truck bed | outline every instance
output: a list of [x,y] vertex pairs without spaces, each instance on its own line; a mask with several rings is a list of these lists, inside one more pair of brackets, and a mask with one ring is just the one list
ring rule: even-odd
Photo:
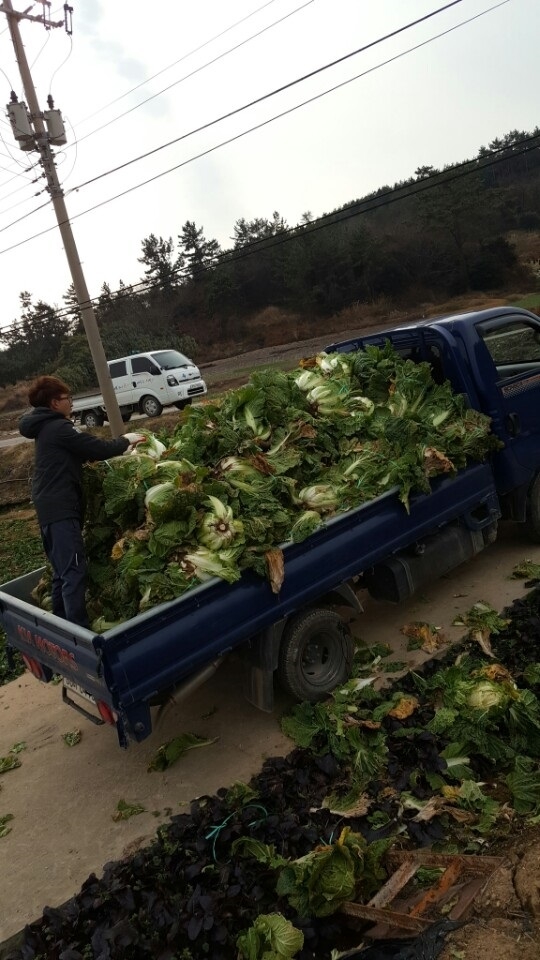
[[459,517],[465,517],[472,536],[482,537],[482,528],[492,524],[500,514],[490,466],[483,464],[469,466],[455,477],[435,480],[431,493],[412,496],[409,515],[398,498],[396,488],[359,507],[331,519],[302,543],[284,545],[285,579],[279,595],[274,594],[268,582],[249,570],[232,586],[217,577],[190,590],[176,600],[155,607],[100,635],[71,624],[35,606],[30,593],[42,574],[40,569],[0,586],[0,617],[10,645],[76,684],[118,713],[119,735],[142,740],[151,732],[150,701],[245,641],[260,634],[291,613],[320,599],[342,584]]

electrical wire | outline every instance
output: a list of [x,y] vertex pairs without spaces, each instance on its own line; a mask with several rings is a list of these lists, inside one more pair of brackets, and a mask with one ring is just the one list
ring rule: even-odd
[[[374,67],[355,77],[343,82],[328,90],[321,93],[302,104],[299,104],[277,116],[270,118],[262,123],[253,127],[248,131],[244,131],[236,136],[203,152],[203,153],[189,159],[168,170],[156,175],[155,177],[150,178],[142,183],[134,186],[125,191],[99,203],[75,215],[72,219],[76,219],[81,216],[109,203],[113,200],[125,195],[161,177],[198,158],[212,152],[222,146],[245,135],[255,129],[259,129],[260,127],[265,125],[280,117],[285,115],[312,101],[317,99],[338,88],[347,84],[373,70],[378,68],[408,53],[413,51],[439,37],[451,32],[459,26],[463,26],[465,23],[469,23],[471,20],[478,19],[479,16],[482,16],[486,13],[510,1],[508,0],[502,0],[502,3],[500,3],[465,21],[449,29],[434,37],[391,58],[387,61]],[[363,50],[375,45],[390,36],[394,36],[396,33],[400,33],[409,28],[409,27],[429,18],[442,11],[456,5],[458,3],[462,0],[453,0],[453,2],[442,7],[435,11],[433,11],[420,19],[400,28],[387,36],[371,43],[366,46],[368,47],[360,48]],[[0,250],[0,255],[26,243],[35,238],[49,232],[55,227],[53,226],[42,231],[37,234],[7,248],[1,251]],[[332,63],[327,65],[324,67],[312,72],[305,76],[311,76],[337,63],[354,55],[361,51],[353,51],[352,53],[347,55]],[[24,219],[33,214],[29,213],[3,228],[2,232],[12,226]],[[87,181],[85,184],[79,185],[79,188],[73,188],[77,189],[90,183],[99,178],[93,178],[93,180]],[[39,206],[35,212],[41,209],[48,204],[46,203]],[[301,81],[299,80],[306,78],[301,78],[293,82],[292,85]],[[291,86],[291,84],[287,84],[285,88],[280,88],[280,90]],[[268,95],[262,99],[266,99],[269,95]],[[270,95],[274,95],[275,91]]]
[[[50,204],[50,200],[49,200],[35,208],[31,211],[18,218],[0,229],[0,233],[21,222],[33,215],[40,210],[43,209]],[[49,227],[44,233],[49,231],[49,229],[54,229]]]
[[275,2],[277,0],[268,0],[263,5],[259,7],[251,13],[245,16],[189,52],[185,54],[180,58],[159,71],[109,102],[82,120],[77,122],[79,126],[108,108],[167,71],[187,59],[247,20]]
[[80,143],[143,106],[160,96],[179,84],[201,72],[205,69],[221,60],[284,21],[313,3],[315,0],[307,0],[301,6],[296,8],[277,20],[266,26],[221,54],[185,75],[132,107],[81,137],[76,142]]
[[[20,169],[16,169],[13,167],[2,167],[3,171],[8,174],[10,174],[10,179],[4,182],[6,185],[21,178],[26,179],[29,184],[31,181],[27,175],[27,169],[26,165],[8,152],[7,154],[2,154],[15,164]],[[0,140],[9,152],[9,147],[0,132]]]
[[[11,90],[13,90],[13,86],[11,83],[9,78],[6,73],[4,69],[0,67],[0,71],[4,76],[7,82],[10,89]],[[8,29],[7,27],[6,30]]]
[[[306,6],[310,5],[314,0],[308,0],[302,6],[291,12],[285,15],[281,18],[263,29],[246,40],[239,44],[235,47],[216,58],[210,63],[213,63],[225,56],[229,53],[248,42],[255,37],[265,32],[272,27],[286,19],[293,14],[304,8]],[[268,0],[268,2],[264,4],[255,11],[247,16],[238,21],[234,24],[229,27],[224,31],[204,43],[194,51],[185,55],[181,60],[175,62],[178,63],[183,59],[185,59],[193,53],[202,48],[214,40],[226,33],[234,27],[240,24],[251,17],[256,13],[275,2],[275,0]],[[91,132],[84,137],[77,140],[75,134],[72,144],[68,146],[64,153],[67,154],[67,151],[73,147],[75,147],[76,153],[72,168],[69,174],[64,178],[64,182],[72,175],[76,165],[77,157],[77,147],[82,138],[83,140],[107,126],[116,120],[111,120],[106,124],[102,126]],[[73,47],[71,36],[70,38],[70,50],[67,57],[65,59],[55,71],[52,76],[49,87],[50,91],[52,88],[52,82],[55,76],[58,71],[67,61],[71,55]],[[129,113],[141,106],[148,101],[143,101],[143,103],[137,105],[115,119],[119,119],[123,116]],[[187,76],[191,76],[194,74],[205,68],[203,66],[194,71]],[[157,96],[166,91],[161,91],[153,95],[152,97],[148,98],[149,100],[153,99]],[[162,73],[171,67],[167,67],[161,71],[157,74],[154,75],[154,77]],[[14,160],[17,163],[22,166],[18,160],[10,155],[10,159]],[[144,81],[136,86],[140,86],[149,81]],[[3,168],[7,174],[9,171]],[[8,84],[9,80],[5,74]],[[183,81],[181,80],[175,82],[178,83]],[[74,132],[72,125],[71,127],[72,131]],[[20,221],[14,221],[15,224]],[[170,87],[167,87],[166,90],[170,89]],[[169,86],[173,86],[176,84],[172,84]],[[47,38],[48,41],[50,33]],[[181,79],[188,79],[186,77]],[[9,123],[5,125],[10,126]],[[133,90],[138,88],[134,87]],[[126,93],[121,96],[127,95]],[[175,64],[169,65],[174,66]],[[207,67],[209,64],[206,64]],[[35,59],[37,60],[37,56]],[[114,103],[115,101],[111,101]],[[15,173],[14,179],[16,175]]]
[[[24,174],[35,173],[38,162],[37,161],[24,169],[23,174],[17,174],[10,176],[10,179],[0,184],[0,188],[7,185],[20,178]],[[5,199],[30,185],[29,183],[25,183],[0,198],[0,200]],[[40,173],[37,179],[45,176],[44,173]],[[31,183],[37,182],[35,178]],[[7,172],[13,173],[9,169]]]
[[57,73],[61,70],[71,57],[73,50],[73,41],[71,35],[68,35],[69,43],[69,50],[67,55],[65,58],[54,71],[51,77],[49,84],[49,94],[52,95],[52,85]]
[[[269,238],[261,238],[230,252],[219,252],[213,260],[200,269],[200,275],[223,266],[228,266],[253,255],[263,248],[265,252],[295,240],[301,240],[323,229],[335,227],[344,222],[373,212],[382,207],[398,202],[480,172],[485,169],[520,157],[540,148],[540,131],[515,142],[512,146],[505,145],[491,152],[488,157],[464,161],[417,181],[393,188],[352,203],[337,211],[285,230]],[[132,295],[137,288],[145,293],[163,286],[161,281],[150,284],[145,280],[111,292],[116,301]],[[174,276],[181,280],[190,278],[189,272],[184,269],[175,272]],[[73,313],[73,307],[55,311],[55,316],[62,317]],[[88,303],[97,304],[101,300],[100,296],[89,299]],[[514,146],[527,144],[523,149],[515,150]],[[10,250],[21,244],[15,244]],[[2,250],[0,255],[8,251]]]
[[[510,0],[501,0],[501,2],[473,17],[459,23],[437,35],[412,47],[377,65],[333,87],[262,122],[186,160],[139,183],[76,214],[71,217],[72,221],[109,203],[139,189],[184,166],[213,152],[221,147],[237,140],[300,108],[353,81],[409,53],[414,51],[468,23],[505,4]],[[12,246],[0,251],[0,255],[28,242],[55,229],[54,225]],[[0,229],[0,233],[33,214],[30,212],[23,217]],[[71,189],[69,193],[81,189],[100,177],[96,177]],[[382,39],[372,42],[369,46],[382,42]],[[47,204],[41,204],[35,212],[43,208]],[[396,32],[401,32],[408,27],[402,27]],[[462,0],[454,0],[453,5]],[[432,12],[427,16],[433,16]]]
[[45,191],[45,187],[40,190],[24,199],[20,200],[8,207],[0,210],[0,216],[9,212],[12,210],[17,208],[22,205],[31,201],[36,197],[41,195]]
[[[281,86],[190,131],[134,158],[104,172],[78,185],[75,189],[79,189],[153,155],[167,148],[209,128],[273,97],[315,76],[368,50],[389,39],[394,37],[464,1],[462,0],[451,0],[451,2],[369,43],[288,83]],[[510,0],[502,0],[503,4]],[[259,128],[253,126],[252,130]]]
[[42,46],[32,62],[29,69],[33,69],[34,66],[43,51],[47,45],[49,41],[50,37],[50,32],[47,32],[47,35],[45,40]]
[[[187,159],[129,188],[74,215],[71,219],[76,219],[132,192],[154,182],[162,177],[212,153],[224,146],[228,145],[255,131],[263,128],[276,120],[280,119],[313,102],[386,65],[446,35],[510,1],[511,0],[500,0],[499,3],[472,17],[390,58],[338,84],[255,125],[219,143],[214,145]],[[72,188],[70,192],[79,190],[101,178],[100,175]],[[131,163],[129,162],[104,175],[122,169]]]
[[[0,199],[7,199],[11,196],[23,189],[27,188],[29,186],[28,182],[23,184],[1,198]],[[5,183],[0,184],[0,189],[2,186],[6,186],[17,178],[12,176],[9,180],[4,182]],[[31,181],[34,182],[36,181]]]

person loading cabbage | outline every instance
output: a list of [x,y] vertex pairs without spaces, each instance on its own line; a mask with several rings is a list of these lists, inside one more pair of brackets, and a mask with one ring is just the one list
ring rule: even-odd
[[105,460],[123,454],[145,439],[142,434],[130,433],[113,440],[104,440],[79,431],[71,420],[72,399],[69,387],[59,378],[52,376],[40,376],[30,388],[28,396],[32,411],[23,415],[19,422],[19,431],[24,438],[35,440],[35,457],[32,484],[32,499],[37,515],[44,550],[52,568],[52,613],[82,627],[90,627],[85,603],[86,571],[85,545],[82,534],[83,514],[82,467],[85,462]]

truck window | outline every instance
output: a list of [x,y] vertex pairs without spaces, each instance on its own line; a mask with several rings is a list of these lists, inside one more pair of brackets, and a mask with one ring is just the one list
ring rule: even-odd
[[182,354],[177,351],[171,350],[166,351],[160,351],[153,354],[153,358],[163,371],[176,369],[185,366],[187,366],[192,362]]
[[510,377],[540,364],[540,328],[519,319],[490,329],[479,329],[480,334],[500,375]]
[[127,366],[126,361],[117,361],[109,363],[109,370],[111,378],[115,378],[124,377],[127,375]]
[[131,362],[132,370],[134,374],[142,373],[159,374],[160,372],[159,368],[154,364],[150,358],[146,357],[132,357]]

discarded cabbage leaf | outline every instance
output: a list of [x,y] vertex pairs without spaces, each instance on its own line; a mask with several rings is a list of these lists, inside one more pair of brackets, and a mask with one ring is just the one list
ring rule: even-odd
[[173,765],[184,753],[191,749],[211,745],[216,742],[217,738],[209,739],[205,739],[192,734],[182,734],[175,738],[160,746],[158,750],[148,766],[148,771],[162,771]]
[[112,815],[112,819],[116,822],[126,820],[134,816],[145,812],[145,807],[138,803],[127,803],[124,799],[120,799],[117,805],[116,812]]
[[238,960],[291,960],[302,949],[304,942],[304,934],[299,930],[288,920],[279,913],[260,914],[254,921],[252,926],[238,936],[236,943],[238,951]]
[[6,825],[15,818],[13,814],[6,814],[1,816],[0,817],[0,838],[3,838],[8,835],[11,831],[11,826]]

